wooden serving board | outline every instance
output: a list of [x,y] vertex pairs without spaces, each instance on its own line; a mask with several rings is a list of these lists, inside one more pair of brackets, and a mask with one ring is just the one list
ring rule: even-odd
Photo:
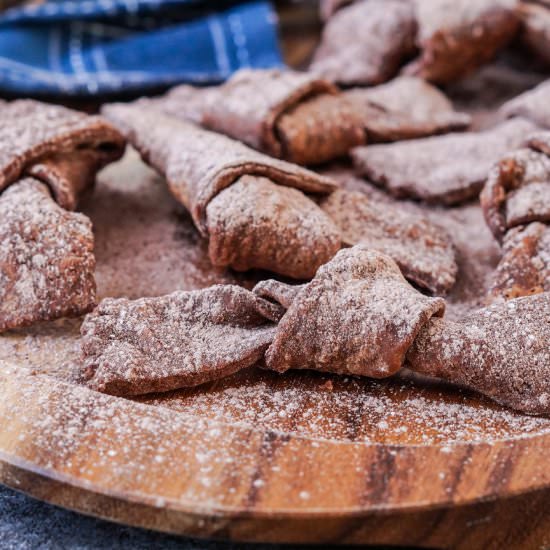
[[[550,543],[550,470],[547,457],[550,440],[550,420],[516,414],[468,392],[405,376],[389,381],[360,380],[305,372],[278,375],[255,368],[202,387],[129,400],[102,395],[77,385],[79,320],[64,320],[0,336],[0,482],[39,498],[87,514],[138,526],[194,536],[253,541],[342,542],[490,548],[514,547],[539,548]],[[144,296],[229,282],[250,286],[264,274],[240,275],[210,268],[205,248],[187,216],[167,193],[165,185],[131,151],[121,163],[106,169],[84,211],[92,218],[96,234],[97,276],[100,296]],[[497,252],[475,204],[458,209],[425,211],[453,230],[459,253],[462,276],[449,299],[449,316],[458,317],[475,306],[482,294],[472,291],[472,280],[482,281],[497,259]],[[351,188],[365,185],[347,177],[345,170],[339,179]]]

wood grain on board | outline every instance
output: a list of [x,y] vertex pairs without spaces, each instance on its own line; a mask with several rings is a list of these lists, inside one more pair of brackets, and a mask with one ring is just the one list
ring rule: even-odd
[[[544,544],[547,535],[550,474],[546,458],[550,435],[550,420],[517,414],[466,391],[404,375],[391,381],[360,380],[303,371],[280,375],[254,368],[217,382],[190,389],[142,397],[133,401],[102,395],[77,385],[79,320],[65,320],[10,332],[0,338],[0,482],[32,495],[75,510],[124,523],[195,536],[257,541],[406,543],[420,545],[465,547],[501,540],[528,547]],[[206,249],[188,217],[167,192],[165,184],[130,152],[125,159],[102,173],[94,195],[83,209],[93,219],[96,239],[98,293],[100,297],[158,295],[180,288],[198,288],[222,281],[251,286],[261,273],[243,275],[209,268]],[[470,205],[443,213],[457,241],[463,277],[450,296],[449,314],[459,316],[473,307],[484,291],[473,292],[469,280],[490,272],[498,258],[477,206]],[[364,185],[340,175],[343,186]],[[428,212],[438,219],[441,210]]]
[[[550,548],[550,470],[547,457],[550,440],[550,419],[520,415],[466,391],[407,375],[386,381],[362,380],[305,372],[280,375],[253,368],[216,383],[132,400],[98,394],[78,385],[79,320],[63,320],[9,333],[0,337],[0,483],[61,506],[122,523],[193,536],[247,541],[398,544],[432,547],[475,548]],[[168,194],[165,184],[130,152],[123,161],[102,172],[94,195],[83,207],[95,225],[98,296],[156,296],[178,289],[200,288],[217,283],[236,283],[250,288],[264,273],[239,274],[210,267],[206,248],[185,212]],[[449,297],[448,316],[457,319],[482,303],[486,283],[498,260],[498,251],[476,204],[445,210],[409,204],[445,226],[457,243],[460,277]],[[511,74],[492,67],[480,81],[462,85],[462,102],[482,90],[498,90],[499,77]],[[338,177],[343,186],[374,191],[344,170]],[[482,123],[492,119],[492,109],[481,102],[473,109]],[[306,58],[311,45],[304,43],[303,50],[290,46],[296,65]],[[491,106],[499,101],[491,95]]]

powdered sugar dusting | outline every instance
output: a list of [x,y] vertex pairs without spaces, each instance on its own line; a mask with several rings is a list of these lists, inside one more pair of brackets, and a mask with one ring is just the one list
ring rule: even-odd
[[442,384],[424,381],[420,384],[414,381],[415,375],[405,373],[396,378],[382,381],[331,376],[317,373],[289,371],[283,375],[253,369],[239,373],[230,378],[193,389],[180,390],[167,396],[152,395],[141,398],[141,402],[168,407],[220,421],[247,426],[262,426],[276,431],[324,439],[348,440],[392,444],[447,444],[465,441],[488,441],[529,436],[550,431],[550,420],[520,415],[495,405],[482,397]]
[[[220,381],[163,395],[149,396],[142,401],[153,405],[178,409],[194,416],[196,429],[211,429],[196,418],[213,419],[318,438],[449,445],[462,440],[485,441],[524,437],[550,431],[550,421],[518,414],[493,404],[486,399],[441,385],[419,384],[404,377],[385,381],[361,380],[308,372],[289,372],[282,376],[253,368]],[[211,268],[204,243],[198,236],[189,218],[169,195],[164,185],[131,152],[123,162],[102,172],[92,203],[86,205],[85,212],[93,220],[96,242],[98,295],[135,298],[206,287],[216,283],[235,283],[250,287],[255,282],[254,275],[245,276]],[[457,319],[479,306],[486,290],[485,278],[496,264],[498,250],[476,204],[447,211],[404,203],[407,208],[424,212],[447,228],[459,250],[459,280],[450,293],[447,319]],[[6,361],[20,368],[29,367],[36,373],[44,373],[66,381],[74,381],[74,367],[79,353],[79,321],[60,321],[8,333],[0,338],[0,370]],[[204,472],[206,483],[213,477]],[[170,422],[171,413],[162,415]],[[211,466],[206,456],[204,466]],[[140,458],[126,457],[130,461]]]

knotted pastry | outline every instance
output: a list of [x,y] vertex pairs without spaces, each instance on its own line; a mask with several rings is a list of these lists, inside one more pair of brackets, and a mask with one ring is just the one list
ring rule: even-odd
[[38,321],[45,321],[67,316],[76,316],[91,310],[95,305],[95,282],[94,278],[95,260],[93,253],[94,241],[91,221],[84,215],[67,211],[58,205],[52,198],[48,186],[32,178],[25,178],[12,185],[0,195],[0,331],[26,326]]
[[18,100],[0,105],[0,115],[2,122],[0,129],[0,192],[9,185],[25,176],[32,176],[46,183],[50,188],[53,196],[60,206],[66,209],[73,210],[76,206],[80,192],[93,184],[96,173],[107,164],[121,157],[124,151],[125,142],[119,132],[99,116],[91,116],[59,106],[50,105],[31,100]]
[[531,120],[542,127],[550,129],[550,80],[546,80],[533,89],[523,93],[507,102],[501,107],[500,112],[507,117],[519,116]]
[[458,323],[442,319],[445,307],[444,299],[423,296],[407,283],[396,264],[384,254],[360,245],[338,252],[332,260],[321,268],[310,283],[295,286],[275,281],[263,281],[252,292],[232,286],[217,286],[199,291],[176,293],[165,297],[136,300],[105,300],[96,313],[88,315],[82,327],[83,377],[91,387],[119,395],[131,395],[196,384],[222,376],[260,361],[259,365],[281,372],[291,369],[309,369],[332,373],[380,378],[391,376],[406,366],[414,371],[468,386],[506,405],[535,414],[550,413],[550,350],[547,345],[550,335],[550,294],[546,293],[514,300],[483,309]]
[[455,257],[455,251],[450,237],[444,229],[434,224],[423,216],[409,212],[399,205],[382,202],[356,191],[338,190],[321,201],[321,208],[335,223],[341,232],[343,245],[352,246],[358,244],[380,251],[392,258],[398,265],[406,279],[434,294],[443,295],[454,285],[458,269]]
[[104,299],[94,313],[87,316],[81,328],[84,365],[82,377],[92,389],[115,395],[136,395],[196,385],[223,377],[255,363],[260,359],[272,340],[276,323],[283,312],[278,307],[237,286],[217,285],[199,291],[177,292],[162,297],[144,298],[132,301],[127,299]]
[[519,118],[505,122],[494,128],[481,132],[469,132],[411,140],[397,143],[358,147],[351,152],[356,172],[374,183],[384,186],[392,195],[399,197],[409,197],[434,203],[453,204],[462,202],[477,196],[483,186],[490,168],[497,159],[508,151],[521,146],[529,134],[537,130],[537,126],[526,120]]
[[[338,93],[332,86],[307,74],[288,71],[245,70],[238,73],[224,85],[205,89],[183,85],[174,88],[161,98],[140,100],[138,105],[156,108],[170,115],[192,121],[201,126],[226,134],[270,155],[283,158],[299,164],[318,164],[346,155],[350,149],[367,141],[393,141],[464,129],[471,123],[468,115],[454,111],[451,103],[439,90],[417,78],[403,77],[381,86]],[[411,110],[411,98],[415,99]]]
[[51,320],[66,316],[76,316],[91,310],[95,304],[93,237],[90,220],[81,214],[75,214],[65,211],[74,209],[80,196],[94,181],[96,172],[106,164],[121,157],[125,145],[123,137],[101,117],[92,117],[61,107],[49,105],[29,100],[21,100],[10,103],[0,102],[0,114],[3,123],[0,132],[0,331],[21,327],[40,321]]
[[515,10],[516,0],[410,0],[414,6],[418,28],[416,42],[420,52],[420,56],[404,69],[405,74],[415,75],[440,84],[451,82],[465,76],[492,59],[498,51],[506,45],[514,36],[518,28],[519,22]]
[[315,370],[380,378],[392,375],[404,366],[414,371],[469,387],[494,399],[500,403],[532,414],[547,414],[550,410],[550,350],[548,343],[550,336],[550,293],[545,293],[482,309],[457,323],[442,319],[445,307],[443,299],[422,296],[406,283],[396,266],[388,257],[360,246],[338,252],[332,261],[321,268],[312,282],[302,286],[292,295],[283,283],[271,282],[257,284],[255,292],[289,308],[280,321],[273,342],[266,352],[266,367],[282,372],[292,368],[307,368]]
[[201,129],[193,124],[164,115],[157,110],[138,103],[133,105],[113,105],[105,107],[105,112],[123,131],[145,160],[166,177],[169,188],[175,198],[189,210],[197,227],[203,236],[209,238],[209,253],[212,263],[217,266],[231,266],[238,270],[261,268],[299,279],[311,278],[319,266],[329,260],[340,247],[340,235],[332,222],[305,193],[328,193],[334,189],[334,184],[328,179],[292,164],[266,156],[222,135]]
[[[444,315],[445,303],[442,299],[423,296],[407,283],[396,264],[387,256],[359,245],[341,251],[328,263],[319,269],[314,279],[298,291],[278,325],[273,342],[266,353],[266,367],[281,372],[291,369],[307,369],[380,378],[390,376],[402,368],[407,351],[418,333],[431,317]],[[277,287],[272,283],[266,287],[260,282],[255,289],[256,294],[278,301]]]
[[502,245],[502,258],[495,272],[493,282],[489,292],[490,299],[508,299],[543,292],[550,290],[550,131],[534,135],[528,140],[529,147],[507,154],[492,169],[480,198],[486,220],[492,232]]
[[379,84],[388,80],[396,74],[404,60],[414,54],[414,42],[416,27],[413,5],[406,0],[364,0],[342,8],[329,19],[323,30],[321,41],[310,66],[310,71],[323,77],[343,85],[368,85]]
[[349,149],[366,141],[360,116],[329,82],[308,74],[287,70],[241,70],[234,74],[224,85],[208,88],[195,88],[185,85],[174,88],[163,98],[152,100],[142,100],[142,105],[150,105],[176,117],[190,120],[204,127],[227,135],[271,156],[288,160],[300,164],[317,164],[345,155]]
[[471,124],[471,118],[468,114],[455,111],[451,102],[440,90],[419,78],[402,76],[396,78],[385,84],[369,88],[357,88],[344,92],[345,98],[351,102],[362,116],[368,142],[389,142],[415,138],[465,129]]

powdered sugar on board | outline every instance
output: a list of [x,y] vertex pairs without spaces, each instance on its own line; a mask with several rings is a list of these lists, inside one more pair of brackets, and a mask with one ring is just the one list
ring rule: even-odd
[[307,372],[288,372],[283,375],[251,369],[227,379],[195,388],[172,392],[169,396],[153,395],[140,398],[141,402],[193,413],[205,418],[249,427],[260,426],[276,431],[323,439],[345,440],[394,444],[449,444],[461,442],[484,442],[528,436],[550,431],[550,420],[521,415],[494,405],[487,400],[466,391],[424,380],[420,383],[413,380],[413,375],[405,374],[396,379],[383,381],[331,376]]

